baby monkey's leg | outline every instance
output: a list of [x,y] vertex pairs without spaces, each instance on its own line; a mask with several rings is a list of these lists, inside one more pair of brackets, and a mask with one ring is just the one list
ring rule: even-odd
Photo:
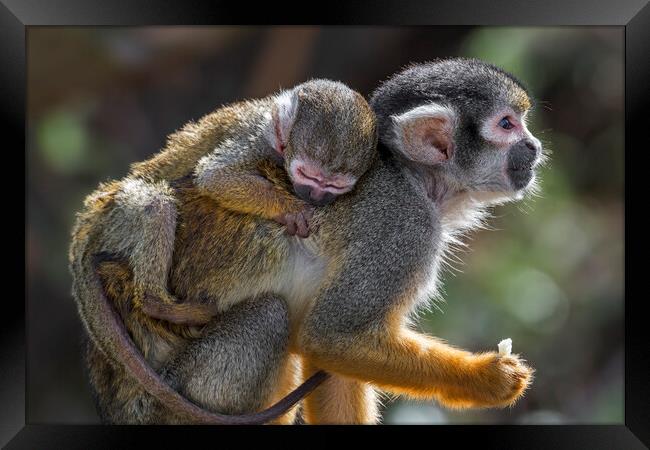
[[174,296],[170,294],[167,287],[168,275],[173,253],[177,213],[176,201],[171,188],[166,182],[153,183],[138,179],[127,179],[115,196],[115,207],[110,211],[107,221],[104,252],[121,254],[126,257],[133,272],[135,289],[134,301],[148,316],[180,324],[206,324],[215,313],[213,306],[180,304]]
[[169,384],[189,399],[201,406],[215,412],[231,414],[240,414],[256,412],[269,405],[275,395],[274,391],[286,368],[289,356],[288,350],[289,326],[287,307],[281,298],[271,295],[264,295],[238,304],[216,317],[206,328],[202,337],[191,343],[169,364],[162,374]]

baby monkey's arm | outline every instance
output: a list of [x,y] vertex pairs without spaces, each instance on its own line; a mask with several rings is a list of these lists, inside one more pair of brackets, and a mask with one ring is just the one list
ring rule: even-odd
[[301,237],[306,237],[309,233],[309,222],[314,208],[293,195],[288,177],[284,170],[268,158],[264,158],[254,152],[249,155],[230,142],[231,147],[222,147],[200,160],[195,171],[196,186],[219,203],[222,207],[234,211],[254,215],[283,224],[291,235],[296,234]]

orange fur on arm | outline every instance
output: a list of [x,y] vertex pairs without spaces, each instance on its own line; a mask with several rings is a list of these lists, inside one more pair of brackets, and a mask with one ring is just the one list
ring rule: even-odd
[[370,382],[382,389],[394,393],[424,399],[436,399],[446,406],[454,408],[503,406],[511,404],[522,395],[530,381],[532,370],[521,363],[516,356],[501,357],[495,352],[476,354],[457,349],[431,337],[419,334],[402,326],[395,326],[380,332],[356,335],[348,341],[344,338],[335,346],[331,342],[327,345],[307,340],[303,344],[303,348],[310,361],[325,370]]
[[211,189],[203,191],[217,201],[219,205],[229,210],[259,216],[266,219],[274,219],[285,213],[301,211],[305,206],[303,202],[282,189],[278,188],[268,180],[259,175],[249,174],[235,176],[226,176],[215,182]]
[[296,213],[302,211],[306,204],[291,193],[290,181],[283,168],[263,158],[256,160],[254,156],[243,157],[239,155],[232,157],[228,152],[213,154],[201,161],[197,167],[195,185],[201,193],[214,199],[222,207],[232,211],[254,215],[267,219],[273,220],[286,213]]

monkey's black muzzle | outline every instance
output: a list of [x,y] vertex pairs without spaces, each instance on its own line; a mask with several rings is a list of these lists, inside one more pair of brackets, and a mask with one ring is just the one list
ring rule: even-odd
[[333,202],[337,197],[337,195],[330,192],[318,191],[310,186],[295,183],[294,186],[294,190],[297,196],[303,200],[315,206],[323,206]]
[[507,168],[507,172],[513,187],[517,190],[525,188],[530,182],[533,176],[533,168],[541,153],[541,146],[536,142],[527,139],[523,139],[511,147],[508,154]]

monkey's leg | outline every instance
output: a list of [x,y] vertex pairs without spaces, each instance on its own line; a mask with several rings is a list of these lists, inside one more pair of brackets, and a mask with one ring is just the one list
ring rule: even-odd
[[168,292],[167,283],[174,245],[177,213],[176,202],[172,190],[166,182],[152,183],[137,179],[129,179],[124,182],[122,188],[115,194],[115,206],[106,219],[105,243],[103,251],[120,254],[126,257],[133,271],[134,279],[134,301],[148,316],[180,324],[206,324],[216,312],[213,305],[189,304],[179,304],[175,297]]
[[[282,374],[278,380],[278,384],[271,398],[264,407],[268,407],[274,404],[299,386],[304,379],[302,378],[301,361],[300,355],[290,354],[282,370]],[[270,424],[279,425],[289,425],[294,424],[300,403],[298,403],[285,414],[270,422]]]
[[343,333],[318,336],[318,330],[310,336],[308,331],[302,336],[302,347],[307,357],[322,369],[370,382],[387,391],[427,399],[434,398],[449,407],[489,407],[510,405],[523,394],[531,379],[532,371],[515,356],[500,356],[495,352],[476,354],[454,348],[431,337],[419,334],[405,327],[397,326],[378,327],[374,330],[347,334]]
[[[330,374],[329,378],[304,399],[303,406],[303,414],[306,424],[375,424],[379,422],[379,417],[377,393],[368,383],[334,374]],[[320,369],[307,361],[303,361],[304,378],[305,380]]]
[[169,363],[162,373],[163,378],[181,394],[203,407],[215,412],[230,414],[240,414],[258,411],[271,403],[275,389],[287,363],[289,327],[287,307],[284,300],[271,294],[244,301],[218,316],[208,325],[202,337],[192,342]]

